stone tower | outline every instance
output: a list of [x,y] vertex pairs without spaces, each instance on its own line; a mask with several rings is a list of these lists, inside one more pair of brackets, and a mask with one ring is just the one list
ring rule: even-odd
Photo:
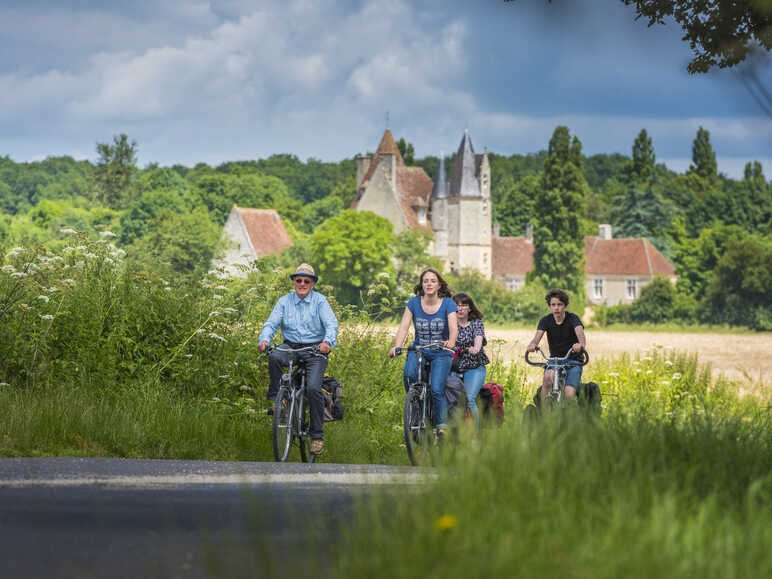
[[431,197],[431,224],[434,235],[433,255],[447,264],[448,259],[448,188],[445,173],[445,161],[443,154],[440,159],[438,168]]
[[447,263],[450,270],[456,272],[466,269],[476,269],[487,279],[491,279],[492,269],[492,225],[490,191],[490,168],[487,150],[481,155],[475,155],[468,131],[465,131],[457,152],[451,176],[446,204],[447,208]]

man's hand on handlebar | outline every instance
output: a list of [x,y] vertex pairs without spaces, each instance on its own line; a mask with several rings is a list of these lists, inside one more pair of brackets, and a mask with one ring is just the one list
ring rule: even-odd
[[533,352],[537,350],[538,345],[532,342],[528,344],[527,348],[527,352]]
[[266,341],[260,341],[258,345],[258,350],[263,353],[265,352],[268,345],[268,342]]
[[572,345],[572,351],[578,353],[582,351],[583,349],[582,345],[581,344],[577,342]]
[[318,345],[318,349],[319,353],[324,354],[329,354],[331,350],[331,347],[329,343],[323,341]]

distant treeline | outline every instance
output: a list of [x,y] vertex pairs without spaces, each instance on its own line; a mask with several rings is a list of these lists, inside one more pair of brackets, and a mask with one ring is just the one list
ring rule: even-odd
[[[51,157],[39,162],[15,163],[10,157],[0,157],[0,246],[6,249],[31,243],[54,248],[61,243],[60,229],[69,227],[97,235],[106,229],[117,235],[116,243],[142,266],[195,279],[209,270],[212,258],[220,249],[222,227],[233,203],[243,207],[277,209],[296,244],[271,262],[285,268],[299,259],[316,260],[326,280],[336,286],[342,302],[358,303],[380,274],[386,273],[394,280],[385,290],[392,304],[399,304],[417,269],[434,261],[425,253],[426,240],[414,235],[395,236],[386,222],[371,219],[355,221],[346,211],[356,192],[354,157],[337,162],[303,161],[290,154],[278,154],[265,159],[232,161],[213,167],[206,164],[137,167],[137,144],[122,134],[109,143],[97,144],[97,161],[77,161],[69,157]],[[526,225],[549,221],[544,209],[548,190],[570,189],[568,214],[579,217],[580,235],[597,235],[598,223],[611,223],[615,237],[647,237],[675,264],[680,278],[676,287],[656,299],[666,301],[647,313],[626,308],[612,308],[600,317],[605,320],[654,321],[680,320],[740,324],[772,330],[772,316],[766,288],[772,286],[772,190],[759,162],[747,163],[742,180],[719,174],[708,132],[700,128],[693,143],[691,168],[680,175],[657,163],[651,139],[643,129],[632,145],[632,155],[582,155],[580,141],[559,126],[547,150],[532,154],[505,156],[490,152],[493,221],[499,225],[501,235],[524,236]],[[413,158],[413,146],[403,138],[398,142],[407,163],[423,167],[434,180],[439,160],[435,157]],[[331,244],[343,246],[332,254],[347,254],[347,272],[360,271],[355,280],[336,274],[325,257]],[[340,234],[348,230],[353,238],[381,238],[385,254],[375,259]],[[504,321],[516,319],[526,310],[506,295],[490,304]],[[499,295],[495,285],[475,282],[477,290]],[[553,150],[565,142],[567,151]],[[445,165],[452,168],[452,156]]]

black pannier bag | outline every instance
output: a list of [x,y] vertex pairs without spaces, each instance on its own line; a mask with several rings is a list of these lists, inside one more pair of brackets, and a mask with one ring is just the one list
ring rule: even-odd
[[322,381],[322,391],[324,398],[324,422],[342,420],[344,415],[344,409],[342,399],[342,385],[334,378],[329,376],[325,376]]

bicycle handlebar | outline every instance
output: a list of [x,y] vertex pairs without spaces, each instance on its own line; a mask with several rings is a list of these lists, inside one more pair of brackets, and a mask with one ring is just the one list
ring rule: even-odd
[[417,351],[419,352],[428,349],[448,349],[444,347],[444,342],[440,341],[441,342],[433,342],[429,344],[423,345],[415,345],[400,347],[395,347],[395,358],[400,355],[404,352],[409,351]]
[[306,346],[299,348],[293,348],[285,343],[281,343],[267,346],[265,351],[262,355],[267,355],[276,350],[282,351],[290,353],[296,353],[304,351],[311,351],[314,355],[321,356],[325,356],[319,353],[319,346],[317,345]]
[[564,366],[585,366],[589,361],[589,355],[585,349],[581,350],[582,359],[581,361],[570,358],[574,352],[570,349],[568,353],[563,357],[547,357],[539,346],[535,349],[540,353],[545,360],[545,362],[538,362],[530,360],[529,355],[532,352],[526,351],[525,358],[526,363],[533,366],[545,368],[552,368]]

